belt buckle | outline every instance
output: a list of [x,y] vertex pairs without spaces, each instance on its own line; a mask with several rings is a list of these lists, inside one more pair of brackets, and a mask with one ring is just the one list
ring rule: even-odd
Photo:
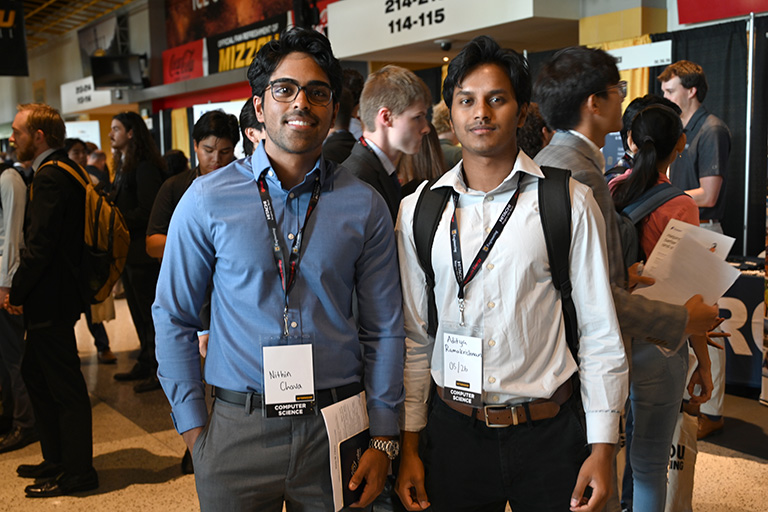
[[[494,405],[493,403],[488,405],[484,405],[483,408],[486,426],[490,428],[506,428],[513,425],[515,426],[518,425],[519,420],[518,419],[516,406],[511,406],[504,404]],[[490,422],[488,415],[488,409],[509,409],[512,413],[512,421],[511,425],[501,424],[495,424]]]

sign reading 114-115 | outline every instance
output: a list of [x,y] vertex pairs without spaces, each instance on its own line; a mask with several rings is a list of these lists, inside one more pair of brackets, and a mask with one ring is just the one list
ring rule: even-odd
[[423,28],[443,23],[445,20],[445,11],[443,7],[439,7],[443,0],[383,0],[384,14],[390,19],[388,25],[390,34],[394,34],[414,29]]

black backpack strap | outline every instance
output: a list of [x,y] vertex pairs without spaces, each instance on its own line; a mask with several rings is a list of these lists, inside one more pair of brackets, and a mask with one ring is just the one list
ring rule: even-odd
[[636,224],[655,210],[662,205],[673,198],[684,194],[683,191],[669,183],[664,182],[656,185],[646,191],[634,201],[623,209],[621,213],[629,218],[633,224]]
[[539,210],[545,238],[554,287],[561,293],[562,309],[566,327],[566,338],[573,357],[578,363],[578,326],[575,307],[572,298],[572,286],[569,273],[571,237],[571,207],[569,183],[571,174],[568,170],[542,166],[541,169],[546,178],[539,180]]
[[438,324],[436,303],[434,291],[435,281],[434,271],[431,258],[431,251],[436,231],[450,195],[450,188],[445,186],[432,191],[431,188],[437,180],[437,178],[427,182],[420,194],[414,210],[413,227],[414,242],[419,262],[425,274],[427,291],[428,303],[427,333],[435,337]]

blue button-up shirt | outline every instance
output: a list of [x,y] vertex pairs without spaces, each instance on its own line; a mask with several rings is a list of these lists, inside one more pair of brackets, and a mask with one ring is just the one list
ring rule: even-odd
[[[392,222],[384,201],[373,188],[321,158],[302,183],[285,191],[260,144],[253,155],[196,179],[180,201],[171,219],[153,310],[155,326],[159,379],[171,404],[175,427],[179,433],[205,425],[207,418],[196,331],[201,328],[198,314],[212,282],[210,338],[205,366],[205,381],[211,385],[241,392],[264,392],[262,347],[281,344],[312,343],[316,391],[362,381],[366,391],[372,436],[397,435],[397,408],[403,400],[403,326],[399,274]],[[320,199],[305,228],[302,252],[295,284],[289,296],[289,338],[283,338],[284,295],[272,252],[272,243],[256,182],[264,169],[269,169],[266,179],[284,249],[288,249],[303,223],[316,176],[322,183]],[[357,305],[357,319],[353,314],[353,299]]]

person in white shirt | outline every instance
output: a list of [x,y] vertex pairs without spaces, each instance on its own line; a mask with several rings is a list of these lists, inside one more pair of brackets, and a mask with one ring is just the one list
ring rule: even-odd
[[[523,124],[531,95],[531,79],[526,60],[514,51],[500,48],[494,40],[482,35],[469,43],[450,64],[442,93],[451,110],[451,121],[463,149],[463,160],[432,186],[452,188],[452,195],[442,215],[431,249],[439,325],[434,338],[427,334],[427,297],[414,243],[413,220],[415,207],[424,186],[403,201],[396,227],[403,293],[406,336],[405,378],[406,398],[402,422],[402,446],[397,491],[407,510],[422,510],[432,504],[436,510],[504,510],[507,503],[516,511],[592,511],[601,509],[609,492],[613,445],[617,442],[620,413],[627,396],[627,364],[611,297],[605,242],[605,223],[589,188],[570,180],[572,231],[570,270],[579,334],[578,362],[571,354],[566,339],[560,296],[553,284],[538,204],[538,187],[544,173],[517,145],[516,129]],[[469,383],[481,383],[481,392],[474,408],[452,400],[451,396],[467,397],[452,386],[456,367],[469,370],[459,374]],[[460,294],[456,266],[473,270],[480,267]],[[498,235],[484,261],[471,261],[488,242],[489,232]],[[512,205],[513,209],[500,233],[496,219]],[[462,357],[456,357],[456,339],[464,342]],[[570,386],[577,371],[581,389]],[[431,379],[437,387],[429,406]]]

